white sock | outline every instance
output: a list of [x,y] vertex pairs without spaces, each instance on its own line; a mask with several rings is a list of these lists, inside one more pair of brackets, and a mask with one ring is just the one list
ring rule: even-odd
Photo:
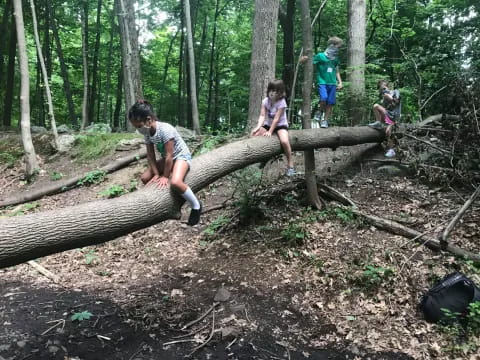
[[182,194],[180,195],[190,204],[191,208],[196,210],[200,209],[200,204],[197,198],[190,188],[189,186],[186,191]]

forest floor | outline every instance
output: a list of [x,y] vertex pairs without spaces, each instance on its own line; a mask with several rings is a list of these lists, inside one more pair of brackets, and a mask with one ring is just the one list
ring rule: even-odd
[[[188,210],[184,206],[182,220],[170,220],[100,245],[68,251],[38,259],[38,263],[60,278],[57,284],[26,264],[0,270],[0,360],[49,359],[103,360],[180,359],[190,355],[194,359],[476,359],[479,339],[471,338],[459,344],[445,329],[425,322],[418,308],[421,295],[446,274],[460,270],[480,284],[480,269],[473,264],[444,253],[436,253],[403,237],[379,230],[332,203],[323,212],[306,208],[302,186],[288,192],[281,190],[294,180],[300,183],[301,177],[285,178],[283,159],[271,160],[263,169],[253,166],[219,180],[199,193],[205,209],[200,225],[187,227]],[[433,237],[451,219],[472,191],[448,186],[429,186],[414,174],[384,172],[382,150],[377,146],[364,145],[333,151],[326,149],[315,151],[321,181],[349,196],[363,211],[400,222],[421,232],[429,231]],[[128,186],[145,169],[145,162],[141,161],[110,175],[101,183],[42,198],[34,203],[11,207],[0,212],[1,217],[60,208],[99,199],[99,192],[114,184]],[[54,171],[68,176],[100,166],[126,153],[117,153],[88,164],[79,165],[67,156],[42,163],[45,171],[32,186],[19,181],[20,167],[6,168],[0,176],[0,195],[19,193],[50,183],[50,174]],[[477,203],[465,216],[452,235],[452,244],[480,253],[480,207]],[[296,153],[297,169],[302,170],[302,153]],[[261,171],[261,187],[252,180]],[[205,319],[189,324],[206,313]],[[275,197],[264,196],[274,191]]]

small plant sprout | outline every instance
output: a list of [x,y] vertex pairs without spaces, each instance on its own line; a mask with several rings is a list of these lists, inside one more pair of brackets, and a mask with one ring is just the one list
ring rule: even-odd
[[73,322],[76,321],[80,322],[84,320],[88,320],[94,315],[88,311],[81,311],[83,312],[78,312],[74,313],[71,317],[71,321]]
[[113,198],[118,197],[127,193],[128,193],[128,190],[124,188],[124,187],[120,185],[115,184],[104,190],[99,192],[99,194],[103,197],[109,198]]
[[106,176],[106,172],[102,170],[95,170],[88,173],[81,179],[77,182],[77,185],[84,186],[88,186],[102,182],[105,178]]
[[57,181],[64,177],[64,174],[59,172],[53,171],[50,175],[50,179],[53,181]]

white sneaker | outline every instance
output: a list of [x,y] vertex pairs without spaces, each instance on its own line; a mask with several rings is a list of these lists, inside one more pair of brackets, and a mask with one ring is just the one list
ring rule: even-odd
[[396,154],[394,150],[395,149],[390,149],[385,153],[385,157],[391,158],[396,156]]
[[320,127],[323,128],[328,128],[329,124],[328,126],[328,122],[327,120],[323,118],[320,124]]
[[289,167],[291,168],[288,168],[286,172],[286,176],[290,176],[289,177],[296,175],[295,169],[293,167]]
[[368,126],[373,128],[376,129],[381,129],[383,128],[383,124],[379,121],[375,121],[375,122],[368,124]]

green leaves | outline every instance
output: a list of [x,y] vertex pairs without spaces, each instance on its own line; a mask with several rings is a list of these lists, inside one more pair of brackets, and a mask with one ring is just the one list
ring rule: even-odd
[[88,320],[94,315],[88,311],[83,311],[81,312],[74,313],[71,317],[71,321],[73,322],[76,321],[80,322],[84,320]]

